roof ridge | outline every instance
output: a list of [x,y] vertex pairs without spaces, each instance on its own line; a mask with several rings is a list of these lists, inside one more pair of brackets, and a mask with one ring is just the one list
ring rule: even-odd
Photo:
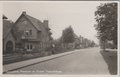
[[27,14],[25,14],[25,15],[30,17],[42,23],[40,20]]

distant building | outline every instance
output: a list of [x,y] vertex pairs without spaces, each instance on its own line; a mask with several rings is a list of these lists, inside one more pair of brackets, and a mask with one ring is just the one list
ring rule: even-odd
[[3,17],[3,53],[13,53],[11,52],[15,51],[15,39],[11,31],[11,30],[13,26],[13,22],[9,20],[8,19],[4,14]]
[[25,13],[27,12],[23,12],[20,17],[19,17],[15,23],[12,31],[16,39],[16,49],[25,49],[27,51],[35,51],[33,52],[43,50],[51,45],[51,41],[52,39],[51,35],[52,33],[50,31],[48,20],[45,20],[42,22],[39,20],[27,14]]
[[74,43],[74,48],[80,48],[80,39],[74,32],[74,42],[73,45]]

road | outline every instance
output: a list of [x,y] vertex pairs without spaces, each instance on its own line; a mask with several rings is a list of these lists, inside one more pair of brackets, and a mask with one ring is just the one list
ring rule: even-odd
[[100,49],[98,48],[89,48],[85,49],[79,49],[74,51],[78,51],[71,54],[64,56],[54,59],[40,63],[29,66],[13,71],[8,72],[8,74],[79,74],[94,75],[99,74],[104,75],[108,75],[110,74],[108,68],[107,64],[106,63],[103,58],[103,57],[100,53]]

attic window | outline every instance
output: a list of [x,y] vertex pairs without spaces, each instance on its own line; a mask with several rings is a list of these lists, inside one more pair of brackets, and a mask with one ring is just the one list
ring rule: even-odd
[[23,24],[27,24],[27,20],[26,22],[24,19]]
[[27,32],[26,30],[25,32],[28,37],[29,33],[28,30]]
[[25,32],[26,36],[32,35],[32,30],[28,30],[26,31]]
[[29,30],[29,34],[32,35],[32,30]]

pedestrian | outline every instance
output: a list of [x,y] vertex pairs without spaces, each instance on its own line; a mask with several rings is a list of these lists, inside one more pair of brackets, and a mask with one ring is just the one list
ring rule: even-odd
[[55,44],[52,44],[52,54],[55,54]]

